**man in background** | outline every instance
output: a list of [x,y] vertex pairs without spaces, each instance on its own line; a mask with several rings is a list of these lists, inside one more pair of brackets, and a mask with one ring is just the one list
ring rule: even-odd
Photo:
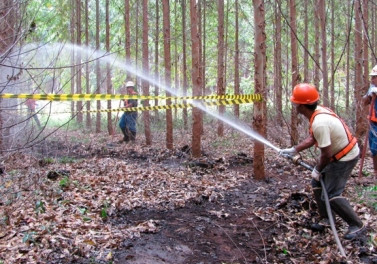
[[27,99],[25,103],[27,105],[29,113],[29,118],[32,116],[39,128],[41,128],[41,125],[35,110],[36,110],[36,100],[34,99]]
[[376,98],[377,92],[377,64],[372,70],[370,74],[370,87],[368,90],[367,94],[363,96],[363,101],[365,106],[370,104],[370,110],[368,118],[369,120],[370,126],[368,138],[369,138],[369,147],[372,155],[373,163],[373,176],[375,180],[377,177],[377,112]]
[[[136,135],[136,129],[137,111],[125,111],[122,116],[120,120],[119,125],[124,136],[122,141],[124,142],[135,141]],[[128,96],[129,95],[137,95],[134,84],[131,80],[126,83],[126,88]],[[124,100],[124,107],[127,108],[137,107],[138,103],[137,99],[126,99],[128,100]]]

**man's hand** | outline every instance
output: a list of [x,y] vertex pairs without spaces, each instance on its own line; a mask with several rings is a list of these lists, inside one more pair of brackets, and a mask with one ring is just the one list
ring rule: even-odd
[[290,147],[292,148],[288,148],[280,150],[279,154],[282,155],[286,154],[294,156],[298,153],[297,152],[295,148],[296,147]]
[[311,174],[311,176],[314,180],[319,181],[320,181],[321,176],[322,176],[320,172],[315,168],[314,168]]

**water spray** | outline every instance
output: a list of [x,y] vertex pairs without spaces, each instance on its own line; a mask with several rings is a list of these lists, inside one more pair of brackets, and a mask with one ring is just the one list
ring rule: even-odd
[[[336,242],[337,245],[341,255],[346,258],[346,255],[341,243],[335,226],[331,208],[326,187],[322,178],[320,178],[320,181],[325,200],[326,209],[331,228],[332,231],[334,235]],[[302,160],[301,156],[297,155],[293,156],[294,155],[286,154],[285,153],[280,155],[292,161],[294,165],[299,165],[307,169],[308,170],[313,171],[314,167]]]

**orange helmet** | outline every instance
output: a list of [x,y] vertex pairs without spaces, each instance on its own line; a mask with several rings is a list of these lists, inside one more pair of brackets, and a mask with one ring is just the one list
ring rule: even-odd
[[298,104],[312,104],[318,101],[319,99],[319,94],[315,86],[312,85],[307,83],[300,83],[295,86],[293,90],[291,98],[290,97],[291,102]]

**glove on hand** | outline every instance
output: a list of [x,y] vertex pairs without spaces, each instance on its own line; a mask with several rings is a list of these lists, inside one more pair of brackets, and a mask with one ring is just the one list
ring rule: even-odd
[[293,156],[297,154],[297,152],[295,148],[296,147],[293,147],[289,148],[280,150],[279,154],[281,155],[288,154]]
[[319,181],[320,181],[321,176],[322,176],[320,172],[315,168],[314,168],[311,174],[311,176],[314,180]]

